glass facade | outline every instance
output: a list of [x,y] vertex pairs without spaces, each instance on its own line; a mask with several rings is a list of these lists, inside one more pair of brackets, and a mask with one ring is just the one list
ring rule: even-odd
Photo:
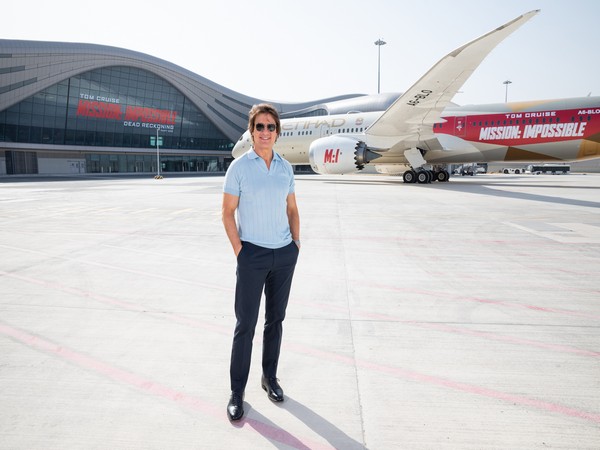
[[[196,171],[215,170],[219,160],[218,153],[229,158],[233,143],[222,134],[206,116],[169,83],[148,71],[131,67],[119,66],[99,69],[80,74],[60,82],[5,110],[0,112],[0,141],[37,144],[49,144],[65,146],[84,146],[89,148],[81,152],[86,161],[87,172],[152,172],[156,170],[156,153],[153,160],[150,152],[156,148],[156,138],[158,134],[160,151],[167,150],[167,154],[161,156],[162,169],[168,171]],[[207,151],[213,156],[201,156],[177,155],[178,150],[186,152]],[[88,147],[97,147],[96,152]]]

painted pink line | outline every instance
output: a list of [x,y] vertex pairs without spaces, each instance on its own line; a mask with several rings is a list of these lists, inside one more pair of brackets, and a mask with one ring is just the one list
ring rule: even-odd
[[[494,341],[506,342],[517,345],[523,345],[550,350],[557,352],[568,353],[595,358],[600,356],[600,352],[586,350],[564,345],[548,344],[543,342],[526,339],[521,339],[494,333],[472,330],[464,328],[454,327],[444,324],[428,323],[413,321],[406,321],[394,316],[378,313],[374,313],[366,311],[352,311],[352,316],[376,320],[408,324],[422,328],[435,329],[441,331],[450,333],[468,335]],[[316,306],[320,309],[330,310],[340,312],[348,312],[347,307],[334,306],[327,304],[311,302],[303,302],[304,305],[312,306]]]
[[118,306],[131,311],[143,312],[145,309],[138,305],[98,294],[91,293],[91,292],[76,288],[74,288],[58,283],[41,280],[30,277],[3,271],[0,271],[0,276],[8,277],[20,280],[32,284],[57,290],[85,298],[87,298],[111,305]]
[[600,424],[600,414],[591,413],[566,406],[542,400],[507,393],[466,383],[458,382],[430,375],[423,374],[405,369],[364,361],[356,360],[352,358],[329,352],[318,350],[297,344],[289,344],[285,347],[292,347],[295,351],[321,359],[333,360],[348,365],[361,367],[367,369],[418,382],[436,385],[471,394],[492,398],[519,405],[533,408],[544,411],[577,418]]
[[0,276],[4,276],[16,279],[32,284],[44,287],[45,288],[57,290],[106,304],[119,307],[125,310],[145,313],[154,317],[165,318],[178,323],[197,328],[201,328],[226,335],[232,335],[233,329],[224,327],[217,326],[209,322],[205,322],[192,319],[172,313],[167,313],[160,311],[153,311],[134,303],[119,300],[114,298],[67,286],[56,282],[52,282],[36,279],[26,276],[0,271]]
[[399,292],[410,292],[434,297],[439,299],[444,298],[451,300],[472,302],[476,303],[491,304],[504,307],[516,309],[525,309],[538,311],[542,312],[573,316],[582,317],[600,320],[600,315],[596,314],[557,308],[551,308],[534,305],[524,305],[507,301],[487,299],[479,297],[472,297],[455,295],[440,291],[431,291],[415,289],[407,289],[394,286],[371,284],[371,286],[375,288],[389,290]]
[[[569,353],[584,356],[596,358],[600,357],[600,352],[592,351],[569,346],[553,344],[548,344],[543,342],[527,339],[517,338],[500,334],[455,327],[443,324],[433,323],[427,323],[412,321],[405,321],[397,320],[400,322],[427,329],[432,329],[444,332],[472,336],[492,341],[505,342],[518,345],[533,347],[549,350],[556,352]],[[364,313],[360,313],[361,316],[390,321],[396,319],[392,317],[379,314]]]
[[0,247],[22,252],[41,255],[49,257],[56,258],[71,262],[106,268],[120,272],[134,274],[155,279],[162,279],[167,281],[203,287],[209,289],[220,290],[228,292],[233,292],[233,288],[209,283],[199,282],[181,278],[172,277],[160,274],[147,272],[135,269],[131,269],[108,264],[91,261],[87,261],[79,258],[71,258],[63,256],[59,256],[49,253],[36,250],[26,249],[0,244]]
[[[208,415],[220,421],[225,421],[225,408],[218,409],[211,404],[198,398],[176,390],[133,373],[108,364],[88,356],[29,333],[4,324],[0,323],[0,333],[32,348],[60,358],[78,366],[109,378],[117,382],[129,385],[160,398],[168,400]],[[331,449],[331,447],[306,439],[299,439],[283,429],[275,427],[255,419],[246,417],[240,421],[240,426],[248,426],[267,438],[281,443],[290,447],[303,450],[312,449]]]
[[484,339],[510,343],[520,345],[525,345],[565,353],[569,353],[597,358],[600,357],[600,352],[590,351],[568,346],[553,344],[549,344],[533,340],[517,338],[491,333],[449,326],[442,324],[410,322],[408,322],[414,325],[423,328],[428,328],[451,333],[468,335],[482,338]]

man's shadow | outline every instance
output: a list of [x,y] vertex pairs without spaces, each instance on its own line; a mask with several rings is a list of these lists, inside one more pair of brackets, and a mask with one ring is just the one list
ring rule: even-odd
[[299,450],[310,450],[312,449],[295,436],[289,432],[281,428],[277,425],[254,409],[249,403],[245,402],[245,406],[246,412],[244,418],[240,421],[231,423],[237,428],[241,428],[248,426],[273,444],[274,447],[282,450],[291,448]]
[[[333,424],[307,407],[291,398],[287,395],[283,403],[276,403],[275,405],[289,412],[296,417],[317,434],[326,440],[333,447],[337,449],[352,450],[364,450],[367,448],[363,444],[353,439]],[[248,425],[272,443],[278,448],[285,448],[308,449],[308,447],[297,438],[288,432],[280,428],[253,408],[248,404],[246,404],[248,412],[253,411],[242,422],[239,426]]]
[[291,413],[295,416],[316,433],[328,441],[330,445],[337,449],[352,450],[366,450],[365,445],[353,439],[333,424],[307,407],[286,395],[285,402],[280,406]]
[[[296,417],[317,434],[326,440],[330,445],[336,449],[353,450],[366,450],[365,445],[353,439],[333,424],[307,407],[286,395],[284,403],[274,403],[274,405],[289,412]],[[283,429],[261,414],[248,403],[244,401],[246,412],[245,416],[240,422],[231,422],[231,424],[237,428],[241,428],[245,426],[249,426],[269,441],[277,448],[284,449],[289,447],[301,450],[310,450],[310,448],[299,439],[287,431]]]

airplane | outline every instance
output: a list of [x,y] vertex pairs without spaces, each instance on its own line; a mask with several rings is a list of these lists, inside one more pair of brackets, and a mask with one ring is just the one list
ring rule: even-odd
[[[460,106],[454,104],[450,101],[488,54],[503,40],[541,11],[533,10],[458,48],[444,57],[410,88],[396,99],[385,111],[365,112],[281,119],[281,132],[274,149],[293,165],[309,165],[319,174],[346,174],[357,173],[369,166],[374,166],[377,172],[392,175],[402,175],[405,183],[429,183],[433,181],[445,182],[449,180],[448,165],[505,161],[533,162],[550,161],[572,161],[600,157],[600,97],[587,97],[555,100]],[[252,145],[250,133],[246,131],[232,149],[232,154],[235,159],[248,151]]]

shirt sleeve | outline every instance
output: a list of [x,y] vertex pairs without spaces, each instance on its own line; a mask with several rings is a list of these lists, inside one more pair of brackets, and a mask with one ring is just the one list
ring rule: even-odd
[[290,181],[289,186],[288,195],[291,194],[295,193],[295,183],[294,172],[292,167],[288,162],[287,166],[290,177]]
[[224,181],[223,192],[229,194],[239,197],[241,193],[240,182],[239,175],[240,177],[240,172],[237,167],[238,164],[232,163],[229,167],[226,173]]

